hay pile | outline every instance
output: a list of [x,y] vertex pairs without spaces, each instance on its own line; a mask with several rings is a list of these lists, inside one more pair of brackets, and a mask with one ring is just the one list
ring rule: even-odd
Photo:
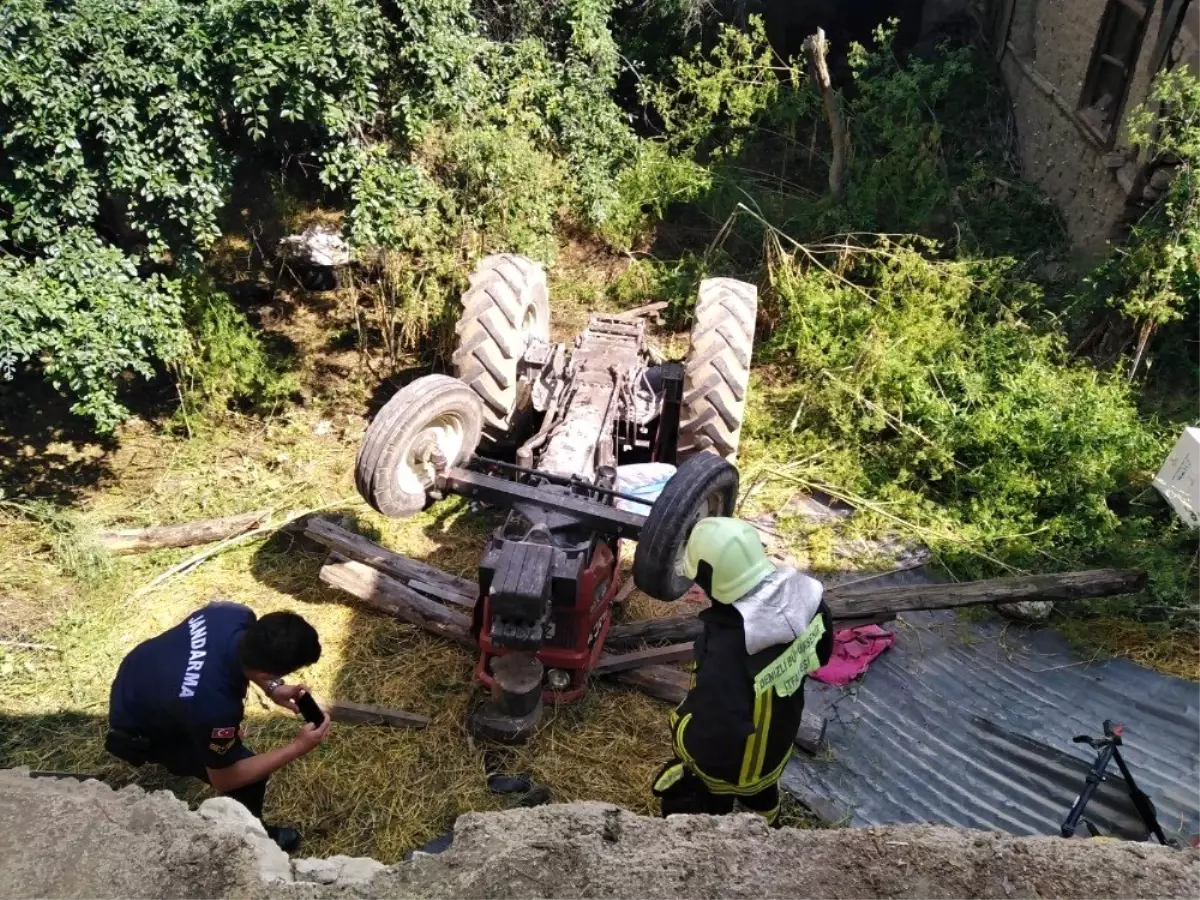
[[[0,593],[11,600],[0,623],[0,640],[37,642],[57,649],[35,650],[0,644],[0,765],[95,774],[116,785],[135,781],[148,787],[170,787],[190,801],[205,798],[207,789],[150,767],[137,772],[107,756],[102,749],[109,685],[122,656],[139,642],[179,622],[216,595],[245,603],[259,613],[292,608],[313,623],[323,639],[323,659],[302,676],[318,695],[407,709],[431,717],[431,727],[420,731],[336,724],[326,745],[273,777],[267,803],[268,818],[303,828],[306,855],[365,854],[389,862],[445,831],[462,812],[501,809],[510,801],[486,792],[486,752],[469,738],[462,723],[474,690],[469,654],[400,622],[352,605],[351,598],[317,582],[323,550],[288,534],[233,548],[131,602],[130,597],[162,571],[197,551],[193,548],[101,560],[100,569],[82,574],[64,562],[98,525],[135,526],[228,514],[273,504],[279,512],[320,506],[356,518],[355,527],[392,548],[471,577],[485,536],[497,520],[470,512],[466,503],[452,498],[412,521],[392,521],[375,515],[353,495],[352,466],[363,424],[360,418],[318,428],[319,416],[292,416],[253,430],[238,427],[175,441],[144,429],[125,438],[111,469],[120,475],[90,495],[76,517],[56,531],[24,510],[0,509],[6,560],[0,574]],[[609,801],[639,812],[651,812],[650,779],[669,752],[666,706],[637,693],[598,684],[581,702],[547,711],[540,734],[504,762],[507,772],[525,771],[552,789],[556,799]],[[247,743],[259,751],[289,740],[299,723],[277,707],[259,705],[254,688],[247,702]],[[672,611],[642,597],[628,613],[639,617]]]

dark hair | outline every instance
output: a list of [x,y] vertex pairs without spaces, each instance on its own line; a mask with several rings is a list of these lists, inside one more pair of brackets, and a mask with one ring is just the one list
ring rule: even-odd
[[242,637],[239,650],[241,665],[248,670],[256,670],[282,677],[319,660],[322,648],[316,631],[305,619],[293,612],[281,611],[269,613],[259,618],[248,627]]

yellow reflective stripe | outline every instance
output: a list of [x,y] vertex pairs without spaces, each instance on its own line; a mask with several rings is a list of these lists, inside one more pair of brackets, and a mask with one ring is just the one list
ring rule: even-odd
[[653,786],[653,790],[663,792],[681,780],[684,774],[684,766],[681,764],[677,764],[666,769],[658,779]]
[[742,785],[753,779],[752,769],[757,755],[759,743],[761,739],[761,731],[759,727],[762,712],[763,694],[756,694],[755,699],[752,723],[753,731],[746,739],[738,784]]
[[768,743],[767,739],[771,723],[773,708],[773,691],[767,691],[764,695],[764,710],[762,720],[758,727],[760,738],[758,751],[752,775],[752,779],[756,781],[760,779],[762,774],[762,769],[765,764],[765,759]]

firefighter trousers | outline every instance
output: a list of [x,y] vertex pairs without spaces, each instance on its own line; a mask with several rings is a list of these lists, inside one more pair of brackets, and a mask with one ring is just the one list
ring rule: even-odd
[[743,792],[730,785],[727,790],[714,791],[706,781],[687,764],[675,758],[660,770],[652,792],[660,799],[662,816],[685,814],[725,815],[733,812],[736,800],[749,810],[761,815],[772,826],[777,826],[780,808],[780,795],[777,780],[755,786],[756,790]]

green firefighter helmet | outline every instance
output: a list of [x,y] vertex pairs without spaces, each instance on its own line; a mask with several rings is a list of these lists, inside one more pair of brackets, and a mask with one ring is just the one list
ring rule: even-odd
[[711,571],[711,586],[707,591],[713,600],[727,604],[734,603],[774,571],[775,567],[768,558],[756,531],[752,525],[736,518],[720,517],[709,517],[700,520],[694,527],[686,545],[683,569],[688,578],[696,579],[702,563],[707,563]]

